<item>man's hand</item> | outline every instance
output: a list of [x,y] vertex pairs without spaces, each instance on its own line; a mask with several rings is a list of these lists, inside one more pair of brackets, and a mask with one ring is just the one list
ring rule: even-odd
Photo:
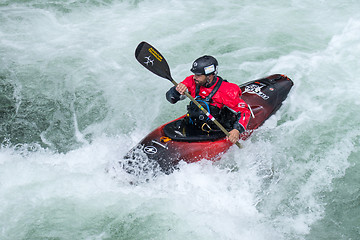
[[229,136],[226,138],[230,141],[235,144],[239,139],[240,135],[240,132],[236,129],[234,129],[229,132]]
[[184,83],[179,83],[176,88],[177,91],[182,95],[186,94],[185,93],[186,90],[187,92],[187,88],[186,85],[182,84]]

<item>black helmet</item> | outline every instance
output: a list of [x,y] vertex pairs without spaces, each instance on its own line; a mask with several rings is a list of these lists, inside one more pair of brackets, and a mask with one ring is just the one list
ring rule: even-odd
[[192,72],[197,75],[209,75],[214,73],[215,75],[217,72],[218,63],[217,61],[214,57],[206,55],[199,58],[194,61],[191,69],[189,70]]

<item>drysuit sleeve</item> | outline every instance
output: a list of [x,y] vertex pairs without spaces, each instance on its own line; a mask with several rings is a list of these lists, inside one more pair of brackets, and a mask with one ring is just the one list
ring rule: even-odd
[[170,103],[174,104],[180,100],[182,100],[186,97],[184,96],[183,96],[177,91],[175,86],[174,86],[168,90],[166,94],[166,98]]
[[240,98],[242,94],[241,89],[235,84],[227,84],[225,89],[226,93],[225,95],[224,93],[223,101],[224,105],[228,107],[232,112],[236,114],[236,120],[233,125],[233,128],[238,130],[241,133],[245,131],[249,122],[251,114],[251,113],[245,102],[245,101]]
[[246,113],[239,112],[237,115],[236,120],[233,126],[233,128],[238,130],[240,134],[244,132],[245,130],[244,126],[241,124],[245,121],[242,120],[243,117],[245,120],[246,116],[245,118]]

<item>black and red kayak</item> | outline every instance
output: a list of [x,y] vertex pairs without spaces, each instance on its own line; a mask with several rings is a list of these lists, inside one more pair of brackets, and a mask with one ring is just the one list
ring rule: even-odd
[[[180,117],[155,129],[144,138],[132,149],[128,152],[121,163],[120,163],[127,172],[136,175],[143,172],[152,172],[156,169],[166,173],[171,173],[176,167],[180,161],[191,163],[206,159],[212,161],[219,160],[224,153],[234,144],[225,138],[229,135],[228,130],[220,123],[187,92],[185,94],[200,110],[204,112],[219,129],[218,131],[202,131],[190,124],[184,124],[186,115]],[[242,98],[248,105],[252,113],[247,129],[240,137],[243,140],[247,139],[253,131],[261,125],[272,115],[279,109],[294,84],[286,75],[275,74],[264,78],[248,82],[239,86],[242,91]],[[176,86],[177,84],[171,76],[169,67],[164,57],[152,46],[145,42],[141,42],[136,49],[135,54],[136,59],[148,70],[161,77],[169,80]],[[236,146],[241,147],[240,143],[237,141]]]
[[[176,166],[181,161],[192,163],[205,159],[213,161],[219,160],[224,153],[233,145],[226,137],[223,133],[211,134],[192,134],[193,131],[188,131],[184,127],[180,132],[178,129],[178,124],[185,116],[185,115],[159,127],[150,133],[135,146],[124,158],[131,163],[129,165],[136,165],[136,161],[140,161],[143,166],[145,158],[150,164],[147,168],[151,165],[151,168],[158,167],[165,173],[171,173]],[[260,126],[279,109],[294,84],[286,75],[275,74],[264,78],[248,82],[239,86],[243,92],[242,98],[250,107],[252,114],[246,131],[242,133],[240,138],[244,140],[248,138],[254,130]]]

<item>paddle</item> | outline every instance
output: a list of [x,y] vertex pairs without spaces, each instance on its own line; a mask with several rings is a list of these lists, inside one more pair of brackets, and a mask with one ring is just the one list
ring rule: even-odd
[[[176,86],[178,85],[171,76],[170,69],[164,57],[152,46],[146,42],[141,42],[137,47],[135,51],[135,56],[138,61],[142,65],[150,71],[157,75],[161,77],[169,80]],[[205,109],[187,92],[184,94],[211,119],[225,134],[226,136],[230,135],[228,131]],[[240,148],[242,147],[240,143],[236,141],[236,145]]]

